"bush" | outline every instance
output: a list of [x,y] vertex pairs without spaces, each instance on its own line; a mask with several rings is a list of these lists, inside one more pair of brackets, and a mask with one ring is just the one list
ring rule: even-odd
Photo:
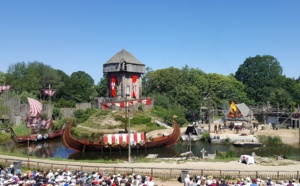
[[[177,115],[178,116],[177,121],[178,125],[181,126],[187,123],[187,122],[186,118],[185,120],[184,109],[176,106],[171,106],[170,110],[169,108],[168,110],[160,106],[154,106],[156,107],[152,110],[152,114],[153,114],[159,117],[164,119],[166,121],[171,121],[173,115]],[[168,123],[171,125],[171,122]]]
[[69,100],[68,101],[62,98],[57,102],[56,102],[54,106],[58,108],[74,108],[76,104],[76,102]]
[[217,149],[216,154],[216,158],[219,159],[229,159],[237,157],[236,156],[236,152],[234,151],[230,151],[226,152],[218,151]]
[[56,119],[61,119],[61,117],[60,108],[55,107],[53,110],[52,116],[53,114],[54,118],[55,119],[58,118]]
[[272,137],[272,136],[259,135],[257,136],[260,142],[264,144],[272,145],[277,144],[275,145],[279,144],[282,144],[282,140],[280,136],[276,136]]
[[205,141],[208,141],[210,138],[210,133],[206,132],[202,134],[202,138],[201,139]]
[[95,116],[97,117],[104,116],[109,114],[109,111],[107,110],[100,110],[100,112],[99,110]]
[[82,123],[86,121],[92,114],[96,112],[96,110],[94,109],[89,108],[85,110],[81,109],[77,110],[75,110],[73,114],[74,114],[75,119],[77,123]]
[[146,124],[151,122],[151,118],[149,117],[144,116],[141,116],[137,117],[133,117],[130,121],[132,125],[139,124]]

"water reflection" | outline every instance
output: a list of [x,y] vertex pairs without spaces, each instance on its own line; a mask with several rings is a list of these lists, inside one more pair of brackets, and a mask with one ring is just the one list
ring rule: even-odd
[[[145,157],[150,154],[158,154],[158,157],[169,157],[167,158],[178,157],[182,153],[192,150],[195,156],[202,157],[201,151],[203,148],[209,153],[213,153],[216,151],[224,151],[222,152],[232,151],[236,152],[237,156],[244,154],[251,155],[253,151],[259,156],[270,157],[274,155],[284,155],[289,158],[293,158],[298,157],[299,149],[297,148],[285,145],[275,146],[276,145],[256,148],[252,148],[234,147],[233,145],[215,144],[210,144],[210,143],[201,141],[193,142],[189,146],[187,142],[178,141],[176,144],[169,148],[145,149],[133,150],[131,153],[133,159],[141,158]],[[31,156],[44,157],[42,158],[56,157],[79,160],[90,159],[113,160],[122,160],[126,161],[128,158],[128,151],[97,152],[78,152],[70,149],[64,145],[63,140],[59,138],[43,142],[38,142],[30,143],[29,147],[27,152],[27,143],[23,144],[16,144],[12,142],[6,143],[3,148],[8,151],[21,153],[25,155],[29,154]]]

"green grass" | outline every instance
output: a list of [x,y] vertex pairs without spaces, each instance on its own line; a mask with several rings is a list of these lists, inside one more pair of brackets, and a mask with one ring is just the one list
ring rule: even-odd
[[257,135],[257,137],[261,143],[271,145],[276,145],[283,144],[282,140],[280,136],[276,136],[272,137],[272,136],[261,135]]

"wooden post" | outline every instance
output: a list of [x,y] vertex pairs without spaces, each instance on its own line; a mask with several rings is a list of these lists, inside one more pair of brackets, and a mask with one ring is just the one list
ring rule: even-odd
[[206,150],[204,148],[201,150],[202,155],[202,159],[203,161],[205,156]]

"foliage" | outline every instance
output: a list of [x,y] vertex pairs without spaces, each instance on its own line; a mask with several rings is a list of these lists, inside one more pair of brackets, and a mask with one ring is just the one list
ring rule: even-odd
[[15,91],[21,93],[25,91],[32,93],[35,95],[39,95],[41,90],[46,86],[50,84],[52,85],[56,85],[59,81],[59,77],[56,72],[53,68],[40,62],[35,61],[33,62],[28,62],[27,64],[24,62],[19,62],[15,64],[9,66],[8,72],[6,74],[6,81],[13,85],[14,92]]
[[250,101],[247,97],[247,95],[245,91],[245,86],[240,82],[233,76],[232,75],[226,76],[221,75],[217,74],[207,74],[207,77],[209,85],[209,95],[211,99],[213,107],[216,108],[222,109],[226,109],[228,108],[228,104],[230,100],[235,100],[236,103],[241,103],[243,102],[247,104],[251,103]]
[[216,158],[218,159],[222,159],[235,158],[236,156],[236,152],[234,151],[229,151],[225,152],[219,151],[217,149],[216,154]]
[[8,106],[4,105],[2,100],[0,100],[0,118],[9,118],[10,110],[10,108]]
[[61,119],[61,115],[60,108],[54,107],[53,110],[52,114],[54,117],[54,119]]
[[3,124],[2,122],[0,129],[3,129],[1,130],[0,131],[0,135],[1,133],[0,138],[0,142],[3,142],[8,140],[11,139],[10,133],[5,132],[5,129],[9,127],[10,126],[11,126],[9,123],[5,122]]
[[232,143],[230,138],[228,136],[225,140],[225,144],[228,145]]
[[151,117],[144,116],[140,116],[138,117],[134,117],[130,120],[131,124],[135,125],[142,124],[146,124],[151,122]]
[[181,69],[179,69],[172,67],[149,72],[147,79],[147,93],[154,97],[156,106],[161,106],[164,108],[169,109],[171,105],[176,105],[178,106],[194,112],[199,110],[201,104],[207,106],[207,101],[203,101],[205,96],[210,95],[213,108],[224,109],[224,107],[228,108],[228,103],[230,99],[234,99],[239,102],[252,103],[247,97],[245,90],[245,86],[232,75],[226,76],[215,74],[205,74],[203,71],[186,66]]
[[96,109],[89,108],[85,110],[81,109],[75,110],[73,114],[74,114],[75,119],[77,123],[82,123],[86,121],[92,114],[96,112]]
[[54,120],[52,125],[52,129],[55,130],[55,131],[63,128],[64,124],[68,122],[68,119],[65,119],[61,120]]
[[249,99],[253,99],[256,103],[266,103],[269,99],[270,95],[276,88],[281,86],[279,83],[278,79],[280,79],[282,75],[282,68],[276,58],[272,56],[268,55],[262,56],[258,55],[256,56],[247,58],[242,65],[240,65],[235,75],[236,78],[243,83],[246,87],[246,91],[249,97]]
[[124,117],[119,115],[115,115],[114,118],[117,122],[118,121],[126,122],[127,119]]
[[47,119],[48,116],[47,113],[42,113],[41,116],[42,119]]
[[202,136],[201,139],[205,141],[208,141],[210,138],[210,133],[206,132],[204,133],[202,133],[201,136]]
[[273,145],[278,145],[283,143],[281,137],[279,136],[273,136],[273,137],[271,136],[259,135],[257,136],[260,142],[264,144]]
[[20,136],[26,136],[31,134],[31,129],[29,128],[27,128],[27,126],[25,122],[23,122],[23,123],[17,126],[16,125],[12,127],[15,133]]
[[97,87],[96,88],[97,92],[99,97],[108,97],[108,91],[107,82],[108,80],[106,75],[104,74],[102,78],[100,80],[100,82],[99,82]]
[[[176,106],[172,106],[168,109],[165,109],[159,106],[155,106],[151,113],[161,118],[166,121],[171,121],[171,119],[173,115],[177,115],[178,116],[177,121],[178,125],[181,126],[186,123],[187,123],[187,120],[185,119],[184,112],[183,108],[178,107]],[[169,123],[171,126],[171,122],[166,122]]]
[[104,116],[108,115],[110,111],[108,110],[101,110],[97,112],[95,116],[97,117],[101,116]]
[[60,98],[62,99],[58,100],[58,102],[55,102],[54,105],[56,108],[74,108],[76,104],[76,102],[71,100],[65,100],[64,98]]
[[67,80],[67,84],[65,84],[65,87],[66,91],[64,97],[65,95],[65,99],[70,100],[81,103],[84,102],[88,102],[92,100],[91,95],[94,95],[94,91],[96,91],[96,87],[94,85],[94,81],[91,76],[86,73],[82,71],[78,71],[71,74],[71,77]]
[[170,99],[167,97],[162,95],[162,94],[154,93],[156,94],[152,94],[151,96],[155,101],[155,106],[157,106],[161,107],[165,109],[169,109],[171,106]]

